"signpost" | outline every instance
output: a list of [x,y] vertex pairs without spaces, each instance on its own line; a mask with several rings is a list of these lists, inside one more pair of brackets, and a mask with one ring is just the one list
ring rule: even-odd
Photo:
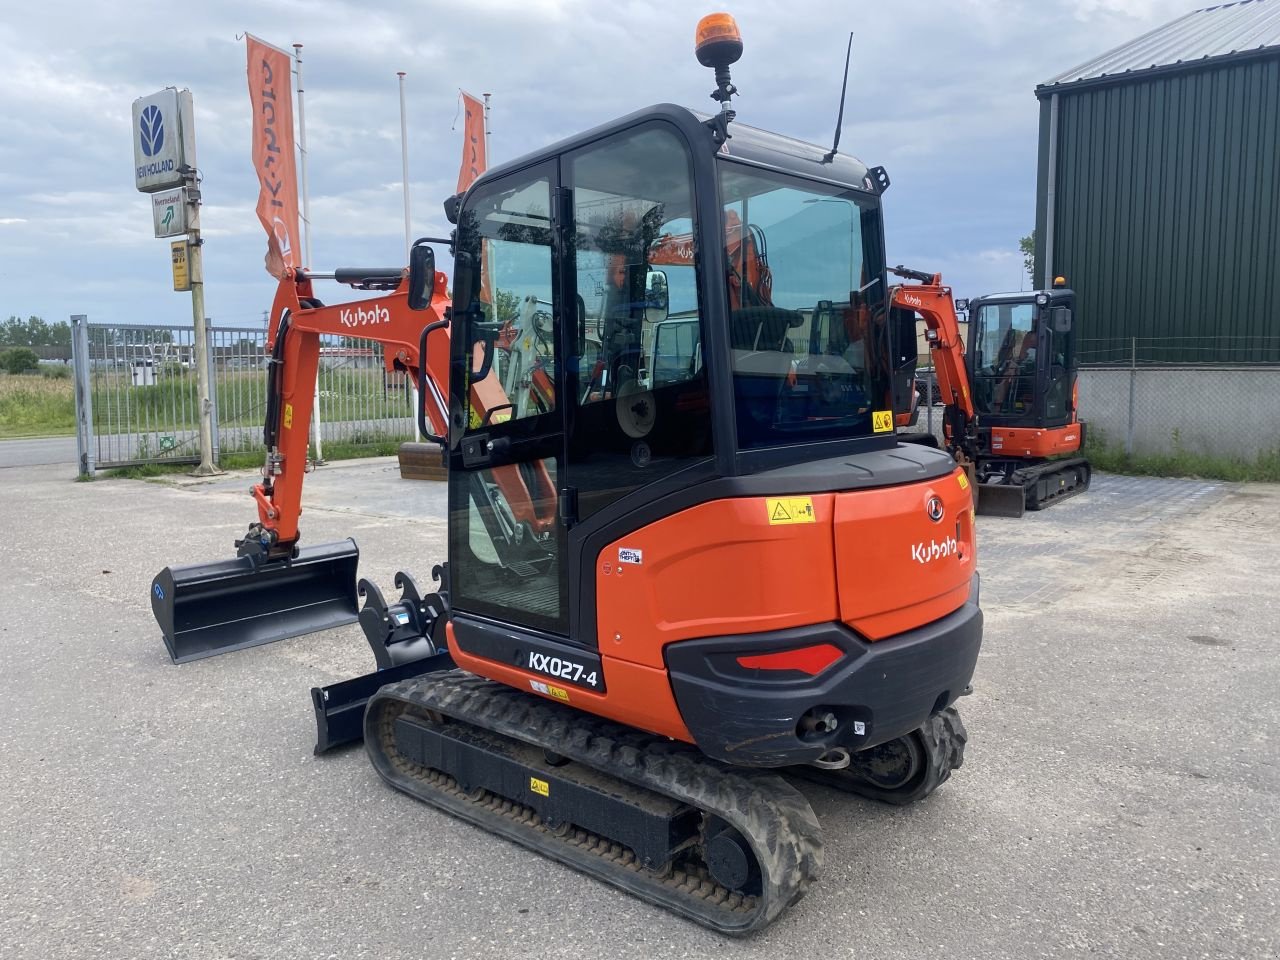
[[170,245],[174,290],[192,292],[195,361],[200,412],[200,461],[195,475],[214,475],[212,416],[203,285],[199,207],[201,201],[195,151],[193,102],[191,92],[170,87],[134,101],[132,110],[135,181],[136,190],[152,195],[153,224],[156,238],[184,237]]

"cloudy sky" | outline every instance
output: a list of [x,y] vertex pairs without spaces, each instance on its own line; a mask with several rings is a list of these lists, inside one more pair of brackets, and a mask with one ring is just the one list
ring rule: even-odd
[[130,108],[133,99],[171,85],[191,88],[195,103],[198,164],[203,173],[207,313],[218,323],[260,325],[275,286],[262,267],[265,238],[254,212],[258,187],[249,161],[250,117],[242,36],[245,30],[282,47],[303,42],[315,267],[394,264],[404,260],[397,70],[407,70],[414,233],[444,232],[440,201],[452,192],[460,161],[461,127],[453,131],[458,88],[493,93],[492,160],[496,163],[647,104],[667,100],[709,110],[711,77],[692,56],[694,26],[701,13],[727,8],[740,24],[747,52],[734,70],[740,120],[825,145],[833,131],[847,31],[856,32],[842,149],[888,169],[893,182],[885,201],[890,261],[941,270],[962,296],[1018,287],[1023,276],[1016,242],[1034,226],[1037,83],[1201,5],[1187,0],[898,0],[890,4],[832,0],[732,0],[721,5],[673,0],[367,0],[225,0],[191,4],[106,0],[101,3],[4,0],[0,49],[0,316],[37,314],[54,321],[80,312],[100,321],[190,323],[189,298],[171,291],[167,242],[153,238],[148,197],[133,191]]

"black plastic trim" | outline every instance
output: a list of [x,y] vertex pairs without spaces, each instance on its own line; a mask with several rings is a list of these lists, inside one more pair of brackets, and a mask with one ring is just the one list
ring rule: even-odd
[[[855,752],[901,737],[953,702],[971,682],[981,642],[983,617],[978,603],[979,581],[975,574],[968,601],[956,611],[928,625],[871,643],[842,623],[828,623],[757,634],[735,635],[678,642],[666,648],[666,660],[676,701],[684,721],[699,748],[713,758],[736,764],[771,768],[812,762],[837,746]],[[771,671],[742,668],[736,661],[739,656],[771,653],[823,643],[834,644],[846,656],[814,677],[793,671]],[[832,713],[839,720],[835,730],[824,734],[799,733],[800,720],[809,712]]]
[[[464,653],[540,674],[551,684],[564,684],[598,693],[607,692],[601,655],[577,644],[509,624],[500,623],[469,616],[455,610],[451,616],[454,638],[457,648]],[[554,659],[564,664],[580,665],[582,669],[569,675],[550,673],[537,663],[540,658]],[[596,683],[587,682],[586,676],[595,676]]]

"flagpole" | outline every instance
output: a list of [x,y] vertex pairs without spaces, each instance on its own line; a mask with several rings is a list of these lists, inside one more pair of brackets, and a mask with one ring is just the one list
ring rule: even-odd
[[[407,120],[405,82],[406,73],[398,70],[399,86],[401,135],[402,147],[402,174],[405,242],[406,246],[406,262],[412,246],[408,148],[407,143]],[[414,412],[419,409],[420,397],[415,380],[410,388]],[[415,417],[414,435],[417,440],[425,439],[417,425],[417,418]],[[425,364],[425,357],[421,357],[418,362]]]
[[[304,93],[301,52],[303,44],[294,42],[297,92],[299,161],[302,195],[302,212],[304,256],[304,266],[312,268],[311,225],[309,207],[308,159],[306,143]],[[319,371],[317,371],[316,387],[313,399],[312,425],[316,464],[323,464],[320,409],[320,388]]]
[[409,167],[407,133],[407,120],[405,86],[405,71],[397,71],[399,81],[400,113],[402,152],[403,192],[405,239],[406,247],[406,260],[412,244],[411,227],[411,211],[409,177]]

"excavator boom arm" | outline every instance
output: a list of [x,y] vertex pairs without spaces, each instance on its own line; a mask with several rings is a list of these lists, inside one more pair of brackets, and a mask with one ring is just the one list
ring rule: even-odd
[[892,272],[913,279],[928,278],[925,283],[896,285],[891,290],[891,306],[913,310],[924,319],[935,372],[942,397],[946,405],[958,409],[967,423],[972,423],[976,413],[973,403],[955,306],[951,287],[944,285],[940,274],[928,275],[899,266]]
[[[403,370],[417,382],[420,372],[425,373],[427,396],[423,398],[426,421],[436,436],[446,435],[448,422],[449,325],[440,323],[449,305],[446,275],[437,271],[427,311],[410,310],[407,299],[407,277],[400,280],[394,291],[383,296],[324,306],[315,299],[310,275],[288,272],[280,281],[271,310],[267,344],[271,367],[268,382],[268,415],[263,437],[268,451],[263,481],[253,488],[261,530],[269,543],[264,544],[272,558],[287,555],[297,541],[303,479],[306,470],[309,431],[323,336],[357,336],[384,344],[384,362],[388,370]],[[433,328],[427,337],[426,360],[418,354],[422,330],[430,324]],[[357,277],[361,271],[338,270],[335,278]]]

